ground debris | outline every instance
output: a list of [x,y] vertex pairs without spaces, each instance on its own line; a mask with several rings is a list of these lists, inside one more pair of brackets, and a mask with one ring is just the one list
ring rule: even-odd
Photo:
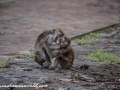
[[107,82],[103,83],[99,86],[106,88],[108,90],[120,90],[120,83],[115,82],[109,83],[111,82]]
[[95,78],[97,82],[117,82],[119,78],[111,77],[105,77],[99,78],[101,77],[97,77]]
[[72,79],[64,78],[60,78],[59,80],[64,82],[68,82],[72,81]]
[[86,64],[84,64],[80,66],[80,69],[88,69],[90,66]]
[[56,79],[53,78],[49,79],[44,79],[43,82],[48,84],[49,83],[53,83],[59,81]]
[[95,82],[95,79],[87,75],[80,73],[77,73],[73,74],[73,76],[76,80],[77,79],[89,82]]
[[32,68],[22,68],[22,70],[27,71],[32,71]]
[[83,82],[82,85],[85,86],[96,86],[98,84],[94,83],[88,82]]
[[101,77],[105,76],[105,73],[97,72],[91,72],[92,75],[97,76],[95,75],[99,76],[103,76]]

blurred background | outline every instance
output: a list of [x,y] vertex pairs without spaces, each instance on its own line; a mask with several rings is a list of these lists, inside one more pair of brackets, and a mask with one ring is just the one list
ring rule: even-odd
[[78,35],[94,30],[111,25],[119,22],[120,20],[120,0],[0,0],[0,53],[9,52],[16,52],[34,49],[34,44],[36,39],[38,35],[44,31],[46,29],[52,29],[56,27],[58,27],[62,29],[68,37],[72,37]]

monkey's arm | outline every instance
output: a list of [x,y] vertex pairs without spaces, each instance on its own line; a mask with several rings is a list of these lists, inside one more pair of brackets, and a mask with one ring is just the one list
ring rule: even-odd
[[60,49],[60,45],[57,45],[54,41],[51,46],[50,44],[49,47],[52,51],[55,50],[59,50]]
[[60,56],[62,52],[61,50],[56,50],[52,51],[46,42],[47,41],[43,41],[43,44],[48,54],[51,58],[54,58]]

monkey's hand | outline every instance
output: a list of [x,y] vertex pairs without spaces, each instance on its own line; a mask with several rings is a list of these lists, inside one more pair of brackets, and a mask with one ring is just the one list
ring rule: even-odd
[[66,44],[62,43],[60,45],[62,48],[66,46],[64,45]]
[[62,49],[66,49],[68,46],[69,45],[65,43],[61,43],[60,46]]

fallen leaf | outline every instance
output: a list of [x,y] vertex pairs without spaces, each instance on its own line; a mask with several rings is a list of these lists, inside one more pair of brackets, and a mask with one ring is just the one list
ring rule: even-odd
[[70,82],[72,79],[65,78],[61,78],[58,80],[65,82]]

